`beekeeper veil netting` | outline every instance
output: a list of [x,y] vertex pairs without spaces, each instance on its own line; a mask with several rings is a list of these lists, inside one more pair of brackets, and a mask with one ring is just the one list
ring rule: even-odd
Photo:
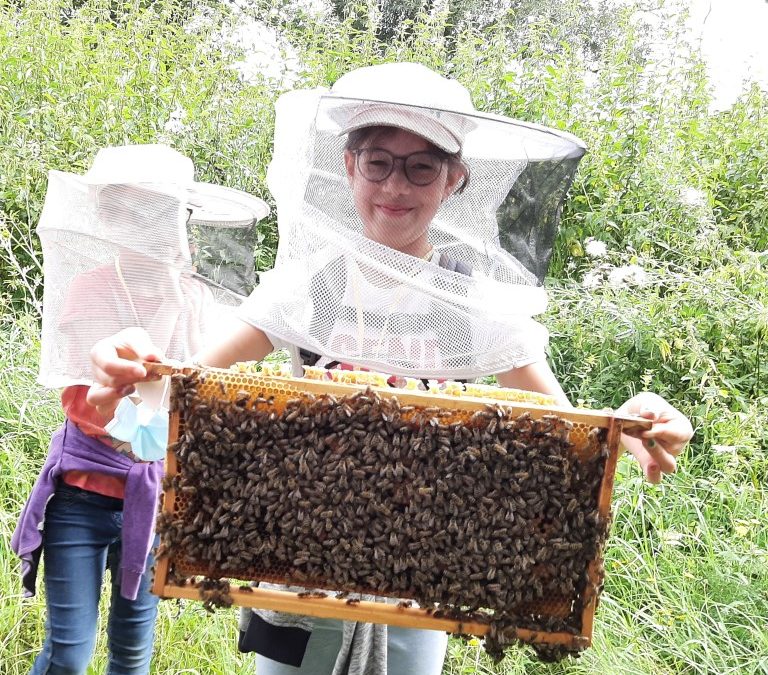
[[168,147],[159,145],[137,145],[102,149],[97,155],[91,168],[84,176],[51,170],[45,202],[38,228],[44,259],[44,291],[40,381],[50,388],[92,382],[89,350],[99,340],[133,325],[147,330],[155,344],[171,359],[188,360],[205,342],[218,339],[217,331],[254,286],[252,225],[269,211],[263,201],[239,191],[193,181],[192,161]]
[[287,343],[324,358],[418,377],[470,377],[499,372],[541,359],[548,334],[532,317],[545,309],[546,296],[541,284],[549,260],[561,203],[585,146],[566,133],[474,111],[467,89],[419,65],[400,63],[358,69],[341,78],[331,90],[296,91],[281,97],[277,105],[274,157],[267,178],[278,208],[279,246],[274,270],[261,275],[261,283],[241,310],[243,318],[269,333],[277,344]]

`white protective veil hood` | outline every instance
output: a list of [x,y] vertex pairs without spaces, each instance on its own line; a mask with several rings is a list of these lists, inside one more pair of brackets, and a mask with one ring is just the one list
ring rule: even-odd
[[43,211],[37,229],[44,255],[44,287],[40,383],[53,388],[92,382],[89,350],[99,340],[134,325],[146,329],[156,346],[170,358],[186,361],[207,342],[216,340],[218,328],[252,289],[253,247],[247,243],[254,223],[268,214],[268,206],[261,200],[241,191],[194,181],[193,161],[168,146],[150,144],[101,148],[85,175],[50,170]]
[[[417,64],[398,63],[361,68],[342,77],[331,90],[298,90],[282,96],[277,103],[274,154],[267,181],[277,204],[280,241],[274,269],[261,275],[260,284],[240,310],[243,319],[267,332],[276,344],[290,344],[330,359],[406,376],[467,378],[496,373],[542,359],[548,332],[532,318],[546,308],[546,295],[541,283],[549,258],[561,202],[584,150],[582,142],[566,133],[475,111],[466,88]],[[465,190],[446,197],[427,226],[431,254],[417,258],[369,236],[370,226],[356,206],[345,149],[350,133],[369,127],[392,127],[420,136],[450,166],[461,160],[470,175]],[[394,158],[392,172],[405,171],[405,159]],[[411,184],[402,190],[419,190]]]

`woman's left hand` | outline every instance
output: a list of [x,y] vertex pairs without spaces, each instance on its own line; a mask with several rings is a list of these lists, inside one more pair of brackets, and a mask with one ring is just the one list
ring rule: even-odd
[[676,470],[676,458],[694,434],[692,425],[686,417],[663,398],[650,392],[643,392],[631,398],[618,409],[617,413],[636,415],[653,421],[653,427],[647,431],[626,432],[623,438],[624,445],[637,459],[647,480],[652,483],[660,482],[663,474],[672,473]]

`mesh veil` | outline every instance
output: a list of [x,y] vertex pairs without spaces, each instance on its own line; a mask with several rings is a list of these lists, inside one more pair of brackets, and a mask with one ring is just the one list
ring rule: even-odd
[[[44,207],[37,230],[44,252],[44,289],[41,358],[39,380],[45,386],[58,387],[92,382],[89,349],[99,340],[133,325],[146,329],[156,346],[172,359],[187,360],[207,342],[218,338],[253,282],[253,248],[248,239],[252,223],[265,213],[250,213],[246,203],[240,218],[227,217],[225,222],[216,222],[226,208],[226,189],[194,183],[213,192],[190,194],[189,187],[178,183],[94,183],[78,175],[51,170]],[[219,242],[222,230],[230,244],[225,251]],[[263,203],[243,193],[237,193],[257,203]]]
[[[274,155],[267,178],[278,207],[279,245],[274,269],[261,275],[261,282],[241,311],[244,319],[268,332],[277,343],[289,343],[333,359],[403,375],[423,377],[471,377],[498,372],[542,359],[548,334],[532,317],[545,309],[546,295],[541,283],[547,268],[562,201],[585,149],[579,140],[565,133],[496,116],[453,109],[441,109],[313,90],[292,92],[281,97],[277,105]],[[447,195],[428,224],[428,239],[434,250],[428,260],[403,252],[396,226],[384,223],[394,241],[371,235],[371,216],[355,195],[359,174],[352,180],[345,158],[346,131],[376,124],[406,129],[450,151],[461,144],[463,161],[471,176],[463,193]],[[401,204],[411,208],[416,202],[405,196]]]

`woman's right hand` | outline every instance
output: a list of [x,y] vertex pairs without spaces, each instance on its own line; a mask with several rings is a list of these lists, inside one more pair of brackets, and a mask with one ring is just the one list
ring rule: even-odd
[[115,409],[122,398],[134,392],[136,383],[147,378],[147,373],[141,362],[146,361],[160,361],[163,357],[161,350],[154,346],[147,332],[139,328],[127,328],[96,343],[90,352],[94,383],[90,388],[87,395],[87,403],[95,407],[107,422],[113,418]]

